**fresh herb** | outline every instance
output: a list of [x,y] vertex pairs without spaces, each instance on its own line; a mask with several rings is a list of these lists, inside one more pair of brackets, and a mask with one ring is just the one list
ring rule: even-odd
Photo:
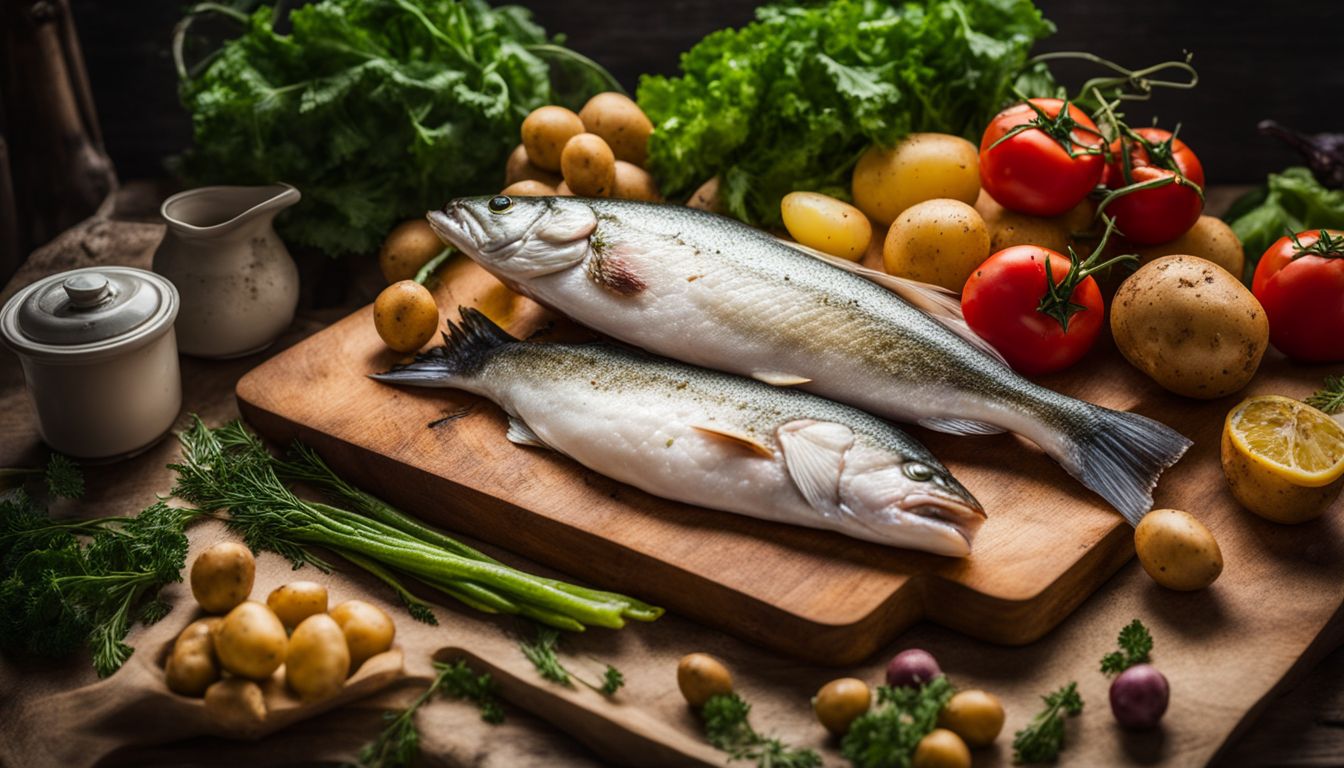
[[9,489],[21,486],[30,479],[41,474],[47,494],[52,498],[61,498],[76,499],[82,497],[84,490],[84,478],[77,464],[64,455],[52,452],[45,469],[31,468],[0,468],[0,489]]
[[1029,0],[940,0],[900,4],[869,0],[834,0],[822,3],[779,3],[758,8],[755,23],[710,34],[681,57],[681,77],[644,76],[637,99],[656,127],[649,145],[649,166],[668,195],[685,195],[714,175],[720,177],[720,195],[728,213],[749,223],[767,226],[780,224],[779,199],[793,190],[816,190],[848,200],[850,172],[861,152],[872,142],[890,146],[914,130],[958,134],[977,141],[986,122],[1011,99],[1014,84],[1031,96],[1054,95],[1053,82],[1043,64],[1022,72],[1032,43],[1055,30]]
[[[481,611],[521,615],[553,627],[576,631],[590,625],[618,628],[628,619],[650,621],[660,616],[662,610],[622,595],[541,578],[510,568],[426,526],[351,486],[347,491],[361,499],[357,512],[297,497],[276,472],[284,463],[272,457],[263,444],[237,421],[212,430],[194,416],[193,426],[179,436],[183,446],[183,463],[170,465],[178,474],[174,494],[222,517],[253,549],[274,551],[289,559],[296,569],[307,563],[324,570],[331,568],[311,547],[326,548],[362,567],[375,564],[370,571],[406,596],[405,579],[420,583]],[[377,508],[383,519],[366,510]]]
[[1042,763],[1055,761],[1064,746],[1065,731],[1064,720],[1065,716],[1078,716],[1085,705],[1077,691],[1077,682],[1072,682],[1043,698],[1046,708],[1035,716],[1027,727],[1015,733],[1013,743],[1013,763]]
[[1135,665],[1148,662],[1153,646],[1152,636],[1140,620],[1136,618],[1121,630],[1116,641],[1120,650],[1106,654],[1101,661],[1101,673],[1108,675],[1115,675]]
[[1234,203],[1224,217],[1242,243],[1247,263],[1247,276],[1253,274],[1255,265],[1267,249],[1287,232],[1293,233],[1323,229],[1344,229],[1344,189],[1328,189],[1320,184],[1306,167],[1291,167],[1278,174],[1270,174],[1265,186],[1246,194]]
[[614,695],[617,691],[625,685],[624,675],[612,665],[608,664],[605,669],[602,686],[599,689],[602,694],[609,696]]
[[1344,375],[1326,378],[1322,389],[1309,396],[1304,402],[1328,414],[1335,414],[1344,412]]
[[601,683],[591,682],[564,666],[557,653],[560,634],[556,630],[546,627],[538,627],[535,639],[520,641],[520,648],[542,678],[570,687],[575,679],[592,689],[607,696],[613,696],[625,683],[623,674],[613,666],[606,665]]
[[736,693],[714,695],[703,706],[700,712],[707,740],[717,748],[728,753],[731,760],[753,760],[759,768],[816,768],[822,765],[821,757],[813,750],[789,747],[778,739],[761,735],[749,724],[750,705]]
[[434,667],[438,674],[427,689],[402,711],[384,713],[388,725],[373,741],[362,749],[359,755],[359,765],[363,768],[400,768],[411,765],[418,754],[420,735],[414,720],[415,714],[424,704],[437,695],[473,701],[480,708],[482,720],[495,725],[504,721],[504,712],[495,695],[495,686],[489,672],[476,676],[463,660],[450,664],[435,662]]
[[858,768],[909,768],[915,750],[921,740],[936,727],[938,715],[956,691],[944,675],[939,675],[919,688],[882,686],[877,687],[877,706],[855,719],[842,742],[842,754]]
[[[303,192],[303,201],[276,221],[282,235],[291,243],[311,246],[330,254],[371,252],[398,220],[421,214],[457,195],[491,193],[500,189],[504,160],[518,141],[520,123],[532,109],[554,102],[576,107],[596,91],[621,89],[604,69],[550,39],[520,6],[491,7],[483,0],[322,0],[309,4],[257,8],[249,13],[211,1],[194,6],[179,26],[174,42],[182,104],[191,114],[195,146],[180,159],[180,170],[191,180],[216,184],[292,183]],[[203,14],[220,14],[241,26],[241,33],[190,66],[185,58],[204,42],[189,34],[194,19]]]

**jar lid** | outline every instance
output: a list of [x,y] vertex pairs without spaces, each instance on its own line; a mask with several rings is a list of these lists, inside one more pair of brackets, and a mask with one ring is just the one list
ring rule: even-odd
[[125,267],[92,267],[56,274],[38,281],[16,294],[0,312],[0,328],[7,344],[22,353],[65,355],[98,352],[155,336],[175,319],[178,306],[177,291],[166,279],[148,271]]

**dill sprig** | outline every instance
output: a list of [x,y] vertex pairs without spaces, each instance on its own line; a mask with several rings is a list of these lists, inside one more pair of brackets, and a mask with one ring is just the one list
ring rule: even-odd
[[521,650],[542,678],[563,685],[572,686],[572,680],[577,680],[584,685],[606,696],[613,696],[625,683],[623,674],[614,666],[606,664],[601,683],[592,682],[567,668],[558,656],[559,632],[547,627],[538,627],[535,638],[531,640],[521,639],[519,645]]
[[730,760],[754,760],[759,768],[817,768],[822,765],[821,757],[811,749],[789,747],[778,739],[761,735],[748,723],[751,706],[736,693],[714,695],[705,702],[700,712],[707,740],[718,749],[728,753]]
[[1101,673],[1109,675],[1118,674],[1132,666],[1149,661],[1153,645],[1152,635],[1139,619],[1135,618],[1131,623],[1122,628],[1117,639],[1118,651],[1108,653],[1101,659]]
[[1326,378],[1322,388],[1307,398],[1305,402],[1327,414],[1336,414],[1344,411],[1344,375]]
[[364,768],[401,768],[412,764],[419,751],[420,734],[414,720],[416,714],[423,705],[437,695],[473,701],[480,708],[482,720],[494,724],[504,721],[504,712],[496,696],[494,683],[489,672],[476,676],[462,659],[450,664],[435,662],[436,677],[427,689],[401,711],[384,713],[387,725],[374,741],[364,747],[359,754],[359,767]]
[[1046,707],[1034,717],[1027,727],[1015,733],[1013,743],[1013,760],[1014,764],[1054,762],[1064,746],[1065,730],[1064,717],[1080,715],[1084,704],[1077,690],[1077,682],[1072,682],[1043,698]]

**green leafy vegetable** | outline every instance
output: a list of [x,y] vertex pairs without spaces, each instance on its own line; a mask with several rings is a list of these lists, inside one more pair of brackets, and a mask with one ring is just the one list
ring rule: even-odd
[[1013,763],[1042,763],[1055,761],[1064,746],[1065,731],[1064,720],[1065,716],[1077,716],[1083,709],[1084,704],[1077,690],[1077,682],[1072,682],[1043,698],[1046,708],[1035,716],[1027,727],[1015,733],[1013,743]]
[[403,711],[385,713],[388,724],[374,741],[364,747],[359,754],[359,765],[363,768],[399,768],[412,765],[418,752],[420,735],[414,720],[415,714],[424,704],[437,695],[473,701],[480,708],[482,720],[495,725],[504,721],[504,712],[496,697],[494,683],[489,672],[476,676],[463,660],[450,664],[435,662],[436,676],[427,689],[423,692]]
[[921,740],[936,727],[938,715],[956,691],[944,675],[940,675],[919,688],[882,686],[877,687],[877,706],[855,719],[842,742],[842,754],[858,768],[909,768],[915,750]]
[[[616,84],[600,67],[548,38],[519,6],[490,7],[484,0],[321,0],[290,11],[288,35],[276,32],[277,14],[264,5],[248,15],[209,2],[196,7],[188,16],[210,11],[224,13],[242,24],[241,35],[225,43],[193,71],[181,60],[187,21],[174,48],[179,55],[180,96],[193,121],[194,147],[180,159],[180,170],[194,182],[218,184],[292,183],[303,192],[303,201],[277,221],[282,235],[291,242],[315,247],[329,254],[372,252],[396,221],[439,206],[452,196],[497,192],[506,156],[518,142],[520,121],[534,108],[550,103],[573,103]],[[552,87],[552,66],[571,89],[563,94]]]
[[1246,194],[1235,202],[1224,217],[1242,243],[1247,263],[1247,276],[1251,275],[1261,256],[1274,242],[1288,234],[1324,228],[1344,229],[1344,190],[1329,190],[1322,186],[1306,167],[1291,167],[1278,174],[1270,174],[1265,186]]
[[749,723],[750,705],[736,693],[715,695],[705,702],[700,712],[707,740],[717,748],[728,753],[731,760],[752,760],[760,768],[818,768],[823,764],[820,757],[814,750],[789,747],[776,738],[761,736]]
[[[637,99],[656,127],[649,146],[649,165],[667,194],[682,195],[716,174],[721,178],[720,194],[729,214],[750,223],[769,226],[780,223],[779,200],[796,189],[814,190],[848,199],[848,174],[861,151],[873,141],[889,146],[911,131],[939,131],[978,139],[988,119],[1013,98],[1011,91],[1034,41],[1054,30],[1029,0],[935,0],[897,5],[879,0],[833,0],[814,4],[774,4],[757,9],[755,22],[742,28],[713,32],[681,57],[681,77],[646,76],[641,80]],[[1047,70],[1041,65],[1015,84],[1032,96],[1054,91]]]
[[1132,666],[1149,661],[1153,645],[1152,636],[1140,620],[1136,618],[1121,630],[1117,639],[1119,651],[1108,653],[1101,659],[1101,672],[1108,675],[1118,674]]
[[1305,400],[1306,403],[1328,414],[1333,414],[1344,412],[1344,375],[1326,378],[1322,389],[1314,393]]
[[613,666],[606,665],[601,683],[593,683],[564,666],[557,654],[559,634],[556,630],[546,627],[538,627],[535,640],[521,640],[520,647],[525,656],[531,661],[538,673],[543,678],[562,685],[571,686],[573,679],[606,696],[613,696],[625,683],[623,674]]
[[57,453],[51,453],[45,472],[45,480],[49,494],[54,497],[77,499],[83,496],[84,490],[84,478],[77,465],[64,455]]

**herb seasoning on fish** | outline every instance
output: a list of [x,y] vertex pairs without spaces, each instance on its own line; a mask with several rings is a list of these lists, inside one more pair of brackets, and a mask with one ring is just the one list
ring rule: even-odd
[[753,377],[776,386],[796,386],[886,417],[953,434],[989,434],[1011,430],[1034,441],[1070,473],[1136,524],[1152,506],[1151,492],[1163,470],[1181,457],[1191,443],[1174,430],[1141,415],[1114,411],[1055,393],[1019,377],[964,324],[959,307],[940,289],[881,275],[885,288],[857,273],[862,269],[816,258],[732,219],[689,208],[621,200],[500,196],[456,200],[428,216],[436,232],[514,289],[590,327],[656,353],[697,365]]
[[374,378],[385,382],[467,390],[496,402],[509,414],[508,439],[519,444],[553,449],[602,474],[666,498],[770,520],[841,532],[855,538],[953,556],[965,556],[985,516],[979,504],[921,444],[890,424],[865,413],[801,391],[777,388],[752,380],[655,358],[606,344],[558,344],[517,341],[476,310],[461,309],[462,324],[451,323],[446,344]]

